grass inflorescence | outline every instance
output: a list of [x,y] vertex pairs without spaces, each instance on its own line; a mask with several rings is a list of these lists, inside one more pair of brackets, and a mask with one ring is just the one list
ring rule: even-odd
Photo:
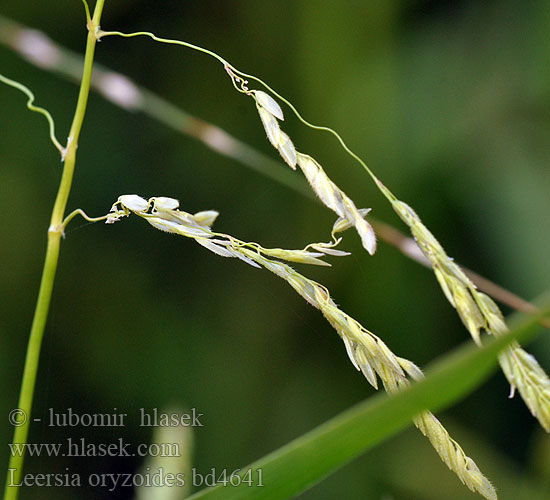
[[[334,136],[346,152],[362,166],[411,232],[424,258],[430,265],[447,299],[456,310],[476,344],[482,345],[482,331],[495,336],[504,336],[509,330],[497,305],[489,296],[479,291],[467,275],[447,254],[441,245],[410,206],[396,197],[378,178],[365,162],[350,149],[338,133],[330,128],[312,124],[303,118],[293,104],[257,77],[241,72],[216,53],[185,41],[162,38],[148,32],[124,33],[117,31],[102,31],[99,26],[104,0],[98,0],[92,16],[87,2],[83,0],[89,33],[81,89],[67,145],[63,147],[56,138],[53,117],[44,109],[34,105],[34,95],[26,86],[0,75],[0,81],[27,94],[27,108],[45,116],[49,125],[50,139],[66,161],[48,233],[48,249],[38,304],[33,324],[21,394],[21,408],[30,413],[38,363],[38,357],[58,259],[60,239],[68,222],[78,214],[91,221],[103,220],[111,224],[134,213],[159,230],[190,238],[219,256],[239,259],[253,267],[266,269],[283,279],[303,298],[320,312],[341,338],[352,364],[375,389],[381,384],[387,392],[394,393],[423,378],[423,373],[413,362],[395,355],[382,340],[341,309],[333,299],[327,288],[294,269],[289,263],[330,266],[325,259],[329,256],[345,256],[349,253],[337,248],[343,239],[336,234],[354,227],[366,251],[373,256],[377,246],[375,232],[367,217],[372,209],[357,207],[351,198],[333,182],[321,165],[311,155],[300,152],[279,124],[286,118],[279,102],[286,104],[301,122],[311,128],[328,132]],[[85,112],[90,85],[95,43],[104,37],[117,35],[124,37],[147,36],[159,42],[183,46],[207,54],[221,63],[235,90],[253,99],[268,140],[291,170],[300,169],[316,197],[338,216],[332,230],[330,242],[312,243],[301,249],[266,248],[257,243],[243,241],[230,235],[211,230],[219,213],[211,210],[191,214],[179,209],[179,203],[175,198],[161,197],[146,199],[136,195],[122,195],[107,215],[91,219],[79,208],[64,218],[64,213],[71,185],[79,136]],[[546,431],[550,433],[550,380],[536,360],[516,343],[511,343],[499,356],[500,365],[511,386],[511,395],[517,390],[532,413]],[[443,461],[467,487],[491,500],[497,499],[496,490],[431,412],[425,411],[413,419],[414,424],[429,440]],[[104,83],[104,92],[111,100],[128,109],[137,109],[141,104],[141,91],[113,93],[114,82],[112,73],[110,83]],[[14,442],[26,442],[28,424],[16,430]],[[21,475],[23,457],[9,462]],[[18,491],[7,487],[5,499],[15,500]],[[117,79],[125,90],[132,88],[129,82]],[[249,82],[259,83],[264,90],[249,88]]]

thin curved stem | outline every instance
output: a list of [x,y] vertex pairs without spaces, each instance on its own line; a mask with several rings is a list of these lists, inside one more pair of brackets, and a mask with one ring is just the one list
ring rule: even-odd
[[[13,443],[23,448],[27,441],[36,379],[43,336],[51,299],[59,255],[63,218],[72,182],[76,157],[76,151],[84,117],[89,93],[95,48],[97,40],[96,35],[104,5],[105,0],[97,0],[92,19],[88,19],[88,31],[84,67],[76,109],[67,144],[63,171],[48,230],[48,240],[45,260],[39,292],[28,344],[18,408],[24,420],[16,421]],[[9,462],[7,478],[3,500],[16,500],[19,493],[25,453],[24,448],[20,454],[12,452]]]
[[[332,128],[313,124],[308,121],[301,115],[293,104],[277,92],[261,79],[252,75],[242,72],[233,66],[221,56],[214,52],[199,46],[179,40],[159,37],[150,32],[143,31],[130,33],[125,33],[117,31],[106,31],[100,30],[98,33],[98,39],[107,36],[119,36],[127,38],[141,36],[147,36],[158,42],[183,46],[206,54],[214,58],[223,64],[226,69],[228,68],[237,75],[245,79],[249,79],[255,81],[260,84],[287,105],[301,122],[307,126],[314,129],[328,132],[334,136],[339,142],[345,151],[362,166],[379,187],[381,183],[374,173],[360,157],[350,149],[341,136]],[[382,191],[385,196],[394,198],[392,194],[386,189]]]
[[76,216],[79,215],[87,221],[92,222],[96,222],[106,220],[109,218],[109,214],[103,216],[95,217],[90,217],[81,209],[76,209],[67,216],[65,218],[59,228],[62,231],[64,231],[69,222]]
[[82,0],[83,5],[85,10],[87,22],[89,22],[90,21],[92,16],[91,16],[88,4],[86,0]]
[[0,74],[0,81],[5,84],[17,89],[24,93],[28,98],[26,105],[29,110],[35,112],[42,114],[48,122],[50,140],[59,151],[63,159],[65,153],[65,149],[56,138],[55,131],[55,123],[50,113],[44,108],[34,105],[35,96],[29,88],[18,82],[4,76],[5,75]]
[[235,70],[226,60],[214,52],[196,45],[184,41],[159,37],[152,33],[143,31],[130,33],[125,33],[117,31],[107,31],[99,30],[97,34],[98,40],[106,36],[120,36],[126,38],[141,36],[146,36],[151,38],[156,41],[163,43],[183,46],[206,54],[216,59],[223,64]]

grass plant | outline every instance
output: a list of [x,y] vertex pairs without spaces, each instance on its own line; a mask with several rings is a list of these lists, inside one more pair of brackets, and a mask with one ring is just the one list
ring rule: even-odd
[[[92,13],[84,0],[88,33],[80,91],[66,146],[56,139],[54,121],[49,111],[35,105],[33,92],[24,85],[0,74],[0,81],[24,93],[30,110],[44,115],[48,123],[50,139],[61,155],[63,170],[48,230],[48,243],[40,288],[29,340],[18,407],[27,416],[31,416],[40,352],[58,263],[61,240],[70,221],[78,215],[91,222],[104,221],[111,224],[134,213],[162,231],[190,238],[219,256],[239,259],[253,267],[266,269],[284,280],[307,302],[318,310],[341,338],[352,364],[376,390],[379,382],[391,396],[366,403],[249,467],[256,469],[263,467],[280,475],[286,469],[289,479],[285,485],[280,481],[252,492],[237,488],[215,488],[196,494],[192,498],[287,498],[300,492],[358,454],[401,429],[408,419],[426,436],[442,460],[468,488],[491,500],[497,500],[496,489],[429,410],[441,408],[455,401],[486,377],[497,358],[514,394],[516,389],[530,411],[546,432],[550,432],[550,380],[535,358],[522,349],[517,341],[530,335],[538,323],[548,321],[542,314],[524,321],[527,326],[510,331],[499,308],[450,257],[412,208],[396,196],[332,128],[316,125],[306,120],[292,103],[259,78],[241,71],[215,52],[184,41],[164,38],[145,31],[130,33],[101,30],[100,23],[105,0],[98,0]],[[269,248],[212,230],[212,226],[218,215],[213,209],[192,214],[179,209],[179,201],[169,195],[146,198],[133,194],[121,195],[106,215],[90,218],[82,208],[65,215],[76,162],[76,154],[92,81],[96,42],[115,36],[129,38],[145,36],[155,41],[201,52],[217,60],[236,91],[253,100],[268,140],[291,170],[300,169],[319,201],[338,216],[331,233],[331,241],[312,243],[300,250]],[[446,298],[456,310],[479,350],[465,349],[448,359],[428,378],[413,362],[394,354],[384,341],[342,310],[334,300],[326,287],[294,269],[290,264],[328,265],[326,257],[345,257],[349,252],[336,248],[342,241],[341,232],[354,227],[367,253],[373,257],[377,249],[376,222],[370,219],[370,208],[358,208],[354,202],[330,177],[314,157],[299,150],[280,124],[286,117],[280,104],[287,106],[300,122],[310,128],[331,134],[344,152],[357,161],[409,229],[417,246],[403,244],[404,252],[430,266]],[[109,81],[105,72],[97,84],[109,98],[123,107],[135,109],[143,106],[144,92],[120,78],[124,91],[116,94],[113,73]],[[9,467],[17,484],[22,477],[24,455],[11,455]],[[304,472],[310,465],[311,450],[320,449],[330,454],[330,459],[313,467],[311,475]],[[15,428],[13,443],[26,444],[31,418]],[[250,156],[250,149],[230,138],[240,148],[235,156],[253,166],[262,156]],[[7,481],[3,500],[16,500],[20,489]],[[489,342],[482,340],[482,332],[499,338]],[[219,145],[210,136],[209,145],[225,151]],[[339,433],[349,437],[338,446]],[[379,225],[389,241],[387,226]],[[262,89],[251,89],[251,81]],[[402,244],[401,240],[393,238],[393,243]],[[202,140],[208,142],[203,130]]]

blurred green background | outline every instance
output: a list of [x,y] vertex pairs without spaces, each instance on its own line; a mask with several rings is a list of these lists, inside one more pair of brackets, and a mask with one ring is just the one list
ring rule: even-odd
[[[101,27],[123,31],[150,30],[161,36],[184,39],[218,52],[239,69],[259,76],[292,101],[313,122],[333,126],[399,197],[411,204],[455,259],[530,300],[549,287],[550,209],[550,4],[546,1],[298,1],[285,0],[197,1],[107,0]],[[205,413],[204,427],[195,429],[194,466],[205,472],[212,468],[234,470],[269,452],[373,393],[363,377],[352,368],[340,339],[320,315],[274,275],[210,253],[193,242],[161,233],[135,217],[112,226],[72,222],[64,242],[41,359],[34,414],[44,418],[49,408],[86,413],[128,412],[128,425],[122,429],[50,428],[44,423],[31,426],[30,442],[61,442],[71,435],[102,443],[122,438],[134,443],[150,441],[150,429],[138,427],[138,409],[178,405]],[[129,113],[92,94],[79,146],[77,168],[69,208],[81,207],[92,215],[104,215],[121,193],[178,197],[184,210],[219,209],[218,230],[268,246],[300,248],[312,241],[325,241],[335,217],[325,208],[138,113]],[[42,118],[25,110],[23,96],[4,85],[0,89],[0,209],[2,216],[0,330],[0,416],[16,406],[27,340],[45,249],[45,235],[61,169]],[[369,257],[350,230],[342,245],[354,255],[332,260],[333,268],[299,268],[326,285],[341,308],[384,339],[394,352],[423,366],[470,338],[429,272],[382,242],[375,257]],[[141,39],[126,40],[112,37],[98,44],[96,60],[122,74],[275,158],[251,101],[235,92],[220,65],[202,54]],[[497,487],[502,500],[521,498],[527,480],[550,481],[550,442],[518,398],[509,401],[505,379],[499,372],[483,387],[440,417]],[[477,499],[449,472],[419,433],[410,430],[347,466],[300,497],[306,499]],[[404,229],[375,187],[329,136],[306,129],[288,113],[284,128],[300,151],[313,155],[360,207],[373,207],[374,216]],[[43,32],[65,47],[82,53],[86,36],[82,5],[78,0],[50,2],[2,0],[0,14]],[[4,46],[0,46],[0,72],[33,88],[38,101],[55,115],[60,140],[67,135],[77,95],[76,85],[28,64]],[[138,459],[41,458],[27,458],[26,472],[135,472],[143,463]],[[39,489],[23,491],[20,498],[133,498],[132,489]],[[550,339],[547,334],[528,347],[550,371]],[[11,440],[12,428],[2,420],[3,443]],[[3,471],[8,461],[5,447],[0,462]]]

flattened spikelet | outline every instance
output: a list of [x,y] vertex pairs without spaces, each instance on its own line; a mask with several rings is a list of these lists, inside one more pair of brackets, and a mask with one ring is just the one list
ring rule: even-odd
[[275,117],[281,120],[284,120],[284,115],[282,110],[278,103],[270,96],[266,92],[256,90],[253,93],[254,96],[258,105],[263,108]]
[[258,112],[270,143],[277,149],[279,145],[281,131],[278,123],[274,116],[269,112],[262,107],[258,107]]
[[[357,209],[354,203],[328,176],[317,162],[309,156],[298,152],[297,157],[297,163],[300,167],[309,183],[312,188],[322,202],[340,217],[335,224],[335,228],[340,232],[350,226],[354,226],[361,238],[363,246],[372,256],[376,250],[376,237],[373,228],[363,217],[368,213],[368,209]],[[333,227],[333,233],[336,231]]]
[[280,130],[278,146],[276,146],[280,154],[283,159],[291,168],[295,170],[297,162],[296,151],[293,144],[288,135],[281,131]]

